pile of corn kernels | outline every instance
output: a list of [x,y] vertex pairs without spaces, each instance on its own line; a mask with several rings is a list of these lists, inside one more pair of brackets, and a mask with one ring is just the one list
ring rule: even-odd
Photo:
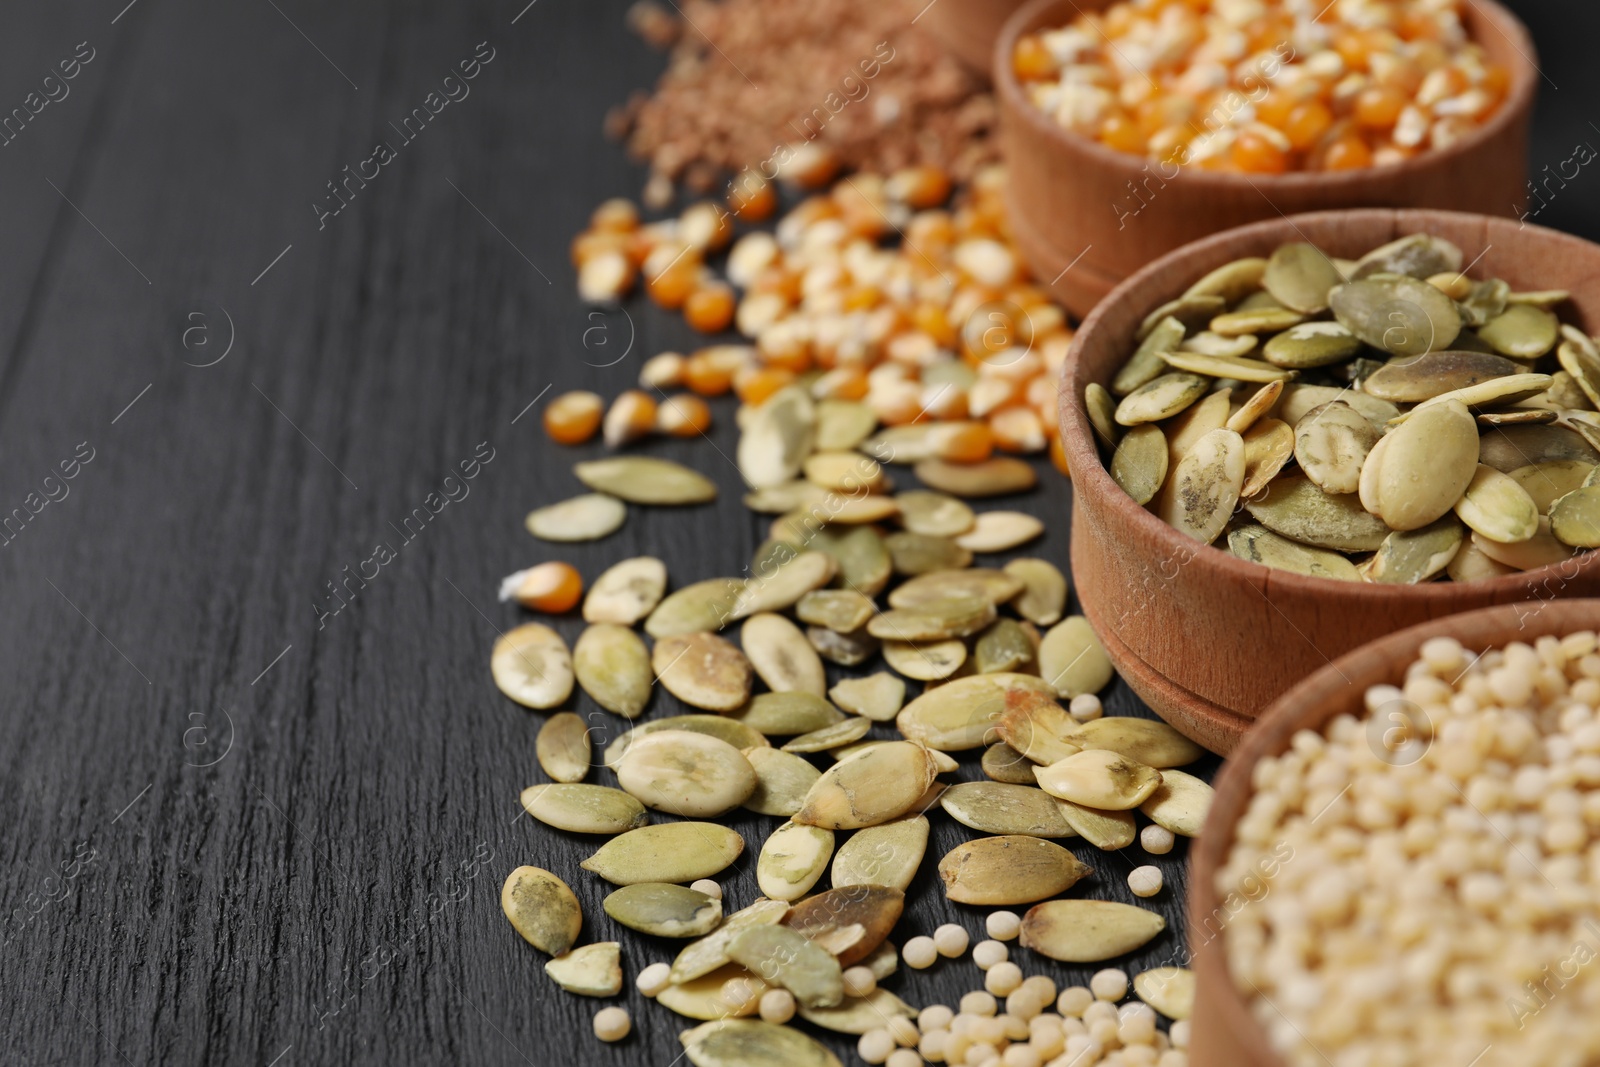
[[1342,714],[1322,733],[1300,730],[1288,752],[1255,767],[1255,792],[1216,888],[1225,897],[1257,879],[1268,854],[1278,857],[1277,873],[1225,927],[1227,954],[1233,977],[1274,1044],[1294,1067],[1397,1067],[1424,1063],[1514,1067],[1590,1064],[1600,1055],[1600,965],[1600,667],[1594,631],[1513,644],[1475,658],[1451,638],[1425,643],[1401,686],[1375,686],[1366,693],[1367,720]]
[[1346,170],[1397,163],[1430,149],[1444,148],[1483,124],[1502,106],[1510,86],[1510,72],[1487,59],[1461,24],[1466,0],[1126,0],[1098,13],[1084,13],[1068,26],[1021,37],[1013,52],[1013,69],[1030,101],[1064,127],[1097,139],[1109,148],[1203,169],[1268,174],[1299,170]]

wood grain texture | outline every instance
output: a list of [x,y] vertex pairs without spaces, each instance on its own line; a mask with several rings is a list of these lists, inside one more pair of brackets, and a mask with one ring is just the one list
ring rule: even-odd
[[[520,614],[493,602],[500,576],[544,557],[570,558],[589,577],[626,554],[661,554],[678,584],[738,569],[765,528],[738,503],[729,404],[718,404],[713,440],[652,445],[717,477],[723,498],[691,512],[633,510],[625,529],[601,543],[551,551],[522,532],[525,511],[579,491],[568,465],[599,451],[549,449],[528,406],[548,388],[616,392],[633,381],[643,356],[695,342],[684,326],[639,304],[595,319],[574,297],[566,245],[601,196],[637,194],[645,175],[599,133],[605,109],[653,80],[663,62],[621,28],[627,0],[456,3],[140,1],[15,5],[0,41],[0,106],[17,106],[54,63],[87,39],[98,55],[0,156],[0,516],[9,514],[85,441],[95,457],[0,550],[0,665],[7,683],[0,695],[0,1025],[7,1061],[34,1064],[672,1064],[682,1021],[631,992],[631,977],[670,947],[621,931],[637,1036],[610,1050],[588,1036],[595,1002],[558,994],[498,910],[500,879],[526,861],[562,872],[582,896],[590,939],[617,933],[598,907],[606,887],[577,869],[594,844],[518,819],[517,791],[539,778],[532,751],[539,719],[499,697],[488,676],[489,646]],[[1556,93],[1536,166],[1569,158],[1600,74],[1578,59],[1586,8],[1544,4]],[[496,57],[409,145],[390,131],[485,40]],[[311,204],[381,139],[396,140],[396,158],[320,230]],[[915,1003],[951,1002],[979,981],[971,963],[943,964],[887,983]],[[468,489],[408,540],[398,527],[484,441],[495,451]],[[900,939],[952,918],[977,933],[981,912],[944,903],[929,864],[915,885]],[[1171,887],[1156,900],[1170,926],[1130,969],[1181,955],[1182,851],[1160,861]],[[1020,502],[1051,524],[1039,553],[1064,562],[1071,495],[1054,487]],[[329,584],[358,569],[384,541],[397,556],[319,629]],[[1600,234],[1587,170],[1542,218]],[[1086,893],[1131,902],[1123,877],[1144,856],[1081,852],[1099,871]],[[754,897],[753,865],[744,860],[727,883],[731,901]],[[969,835],[938,816],[931,851],[941,853]],[[1112,712],[1146,712],[1120,683],[1105,695]],[[1079,982],[1089,973],[1032,958],[1025,966]],[[572,706],[613,730],[622,725],[579,696]]]

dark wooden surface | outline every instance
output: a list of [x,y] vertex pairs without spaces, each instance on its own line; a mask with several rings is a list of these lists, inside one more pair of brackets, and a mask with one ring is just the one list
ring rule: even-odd
[[[540,719],[499,697],[486,670],[490,643],[519,616],[493,599],[501,575],[544,557],[568,557],[591,578],[608,562],[646,550],[667,559],[675,584],[738,570],[765,528],[737,502],[729,405],[718,405],[715,440],[651,446],[719,479],[723,499],[696,511],[636,511],[613,538],[553,553],[521,530],[524,512],[577,490],[568,465],[598,450],[557,451],[544,443],[534,402],[548,390],[625,388],[647,354],[693,342],[684,326],[641,306],[595,317],[575,299],[565,246],[598,198],[637,193],[643,175],[598,131],[606,108],[653,79],[662,61],[622,30],[622,0],[315,5],[296,0],[13,4],[0,43],[0,115],[20,105],[84,41],[94,57],[0,152],[0,515],[39,510],[0,550],[0,823],[0,1061],[32,1064],[673,1063],[682,1020],[631,994],[632,976],[673,948],[623,931],[635,1038],[606,1049],[587,1034],[595,1002],[558,993],[499,913],[498,885],[511,866],[536,862],[568,877],[586,904],[588,939],[616,934],[598,906],[606,888],[576,867],[593,845],[518,819],[517,791],[538,778],[532,743]],[[1533,168],[1558,167],[1581,141],[1600,144],[1587,7],[1546,2],[1528,12],[1546,64]],[[391,129],[483,42],[494,58],[409,144]],[[1583,167],[1536,221],[1600,236],[1599,176]],[[897,939],[955,918],[977,933],[982,912],[945,903],[927,864]],[[951,1002],[980,976],[968,961],[890,980],[913,1003]],[[384,138],[396,157],[319,230],[316,202]],[[1040,552],[1064,563],[1070,492],[1051,474],[1024,506],[1051,523]],[[396,528],[481,447],[494,458],[409,541]],[[327,591],[383,544],[396,555],[337,613]],[[1088,893],[1126,900],[1127,856],[1083,852],[1099,871]],[[1172,855],[1160,907],[1178,924],[1181,854]],[[1172,931],[1131,962],[1131,969],[1183,956]],[[756,893],[748,857],[724,880],[735,905]],[[930,854],[967,836],[939,815]],[[1023,960],[1065,982],[1088,972]],[[1106,695],[1113,711],[1134,710],[1120,686]],[[76,478],[45,482],[66,461]]]

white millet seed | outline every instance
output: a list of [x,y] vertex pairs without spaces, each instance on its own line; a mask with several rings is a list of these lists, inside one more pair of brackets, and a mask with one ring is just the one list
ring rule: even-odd
[[1041,1005],[1041,1010],[1055,1001],[1057,994],[1056,983],[1050,977],[1043,975],[1035,975],[1027,978],[1023,983],[1022,988],[1031,992]]
[[1091,978],[1089,988],[1098,1001],[1114,1003],[1121,1000],[1127,995],[1129,984],[1128,975],[1122,969],[1108,968],[1097,972]]
[[917,1018],[917,1025],[924,1034],[939,1030],[948,1030],[954,1018],[954,1011],[946,1005],[936,1004],[923,1008]]
[[722,886],[713,879],[700,879],[691,883],[690,889],[704,894],[720,901],[723,897]]
[[1019,936],[1021,925],[1021,918],[1015,912],[1002,910],[991,913],[986,919],[985,924],[986,931],[991,938],[1001,941],[1010,941]]
[[1165,855],[1171,852],[1175,844],[1176,837],[1170,830],[1152,823],[1143,828],[1140,833],[1140,845],[1149,855]]
[[1064,1017],[1081,1018],[1083,1014],[1095,1001],[1095,996],[1089,988],[1081,986],[1071,986],[1061,991],[1057,999],[1057,1011]]
[[1021,986],[1023,976],[1020,968],[1017,964],[1007,961],[1001,961],[988,968],[984,984],[987,991],[996,996],[1007,996],[1015,991]]
[[956,924],[944,924],[937,928],[932,937],[939,955],[949,958],[957,958],[965,953],[970,942],[969,934],[964,928]]
[[1069,713],[1073,719],[1081,723],[1099,719],[1103,714],[1103,708],[1100,699],[1095,694],[1081,694],[1071,699],[1068,709]]
[[960,1012],[971,1015],[988,1017],[994,1016],[998,1008],[995,998],[990,994],[981,990],[975,990],[963,995],[959,1003]]
[[979,942],[973,949],[972,955],[974,963],[982,970],[987,970],[996,964],[1006,961],[1010,955],[1005,943],[991,939]]
[[909,1048],[917,1045],[920,1035],[920,1031],[916,1022],[903,1016],[895,1016],[890,1019],[887,1025],[888,1030],[899,1046]]
[[843,970],[843,983],[845,995],[852,997],[863,997],[872,993],[876,988],[876,978],[870,969],[864,966],[854,966]]
[[653,998],[670,984],[670,964],[658,962],[649,965],[640,971],[636,979],[636,987],[644,996]]
[[1143,898],[1152,897],[1160,892],[1164,884],[1164,879],[1161,869],[1153,865],[1145,865],[1137,868],[1130,872],[1127,879],[1130,890],[1137,896]]
[[786,989],[770,989],[762,995],[759,1004],[759,1013],[762,1020],[771,1023],[780,1025],[788,1022],[794,1017],[796,1010],[796,1003],[792,994]]
[[593,1030],[596,1037],[605,1042],[613,1042],[620,1041],[628,1035],[631,1029],[631,1021],[627,1010],[618,1006],[609,1006],[598,1011],[593,1018]]
[[908,967],[915,969],[925,969],[933,965],[939,955],[937,946],[933,938],[926,936],[916,936],[907,941],[901,951],[902,958]]
[[876,1065],[884,1063],[896,1047],[892,1035],[885,1028],[875,1028],[861,1035],[857,1045],[857,1053],[866,1064]]
[[890,1053],[885,1062],[886,1067],[922,1067],[923,1061],[915,1049],[901,1048]]

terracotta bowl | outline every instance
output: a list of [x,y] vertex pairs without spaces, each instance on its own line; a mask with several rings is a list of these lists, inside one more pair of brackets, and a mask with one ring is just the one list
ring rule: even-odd
[[1092,139],[1066,130],[1028,102],[1011,70],[1010,57],[1019,36],[1042,27],[1064,26],[1081,12],[1109,7],[1111,0],[1033,0],[1010,17],[995,44],[993,76],[1000,108],[1002,152],[1010,174],[1009,211],[1016,244],[1034,273],[1073,314],[1081,318],[1119,282],[1151,260],[1190,241],[1246,223],[1302,212],[1355,207],[1418,207],[1515,216],[1526,199],[1528,132],[1539,77],[1533,43],[1521,22],[1493,0],[1475,0],[1465,8],[1467,28],[1489,56],[1513,72],[1508,98],[1487,124],[1455,144],[1396,165],[1335,173],[1317,172],[1251,176],[1163,166],[1144,157],[1108,149]]
[[1565,288],[1574,296],[1558,313],[1587,332],[1600,332],[1600,246],[1546,229],[1493,218],[1445,212],[1368,209],[1310,214],[1254,224],[1205,239],[1163,257],[1118,286],[1083,324],[1069,353],[1061,386],[1062,442],[1073,477],[1072,569],[1082,604],[1118,670],[1139,695],[1173,725],[1212,751],[1227,754],[1252,720],[1285,691],[1343,653],[1393,631],[1467,610],[1516,601],[1600,595],[1600,551],[1535,570],[1472,583],[1435,582],[1412,586],[1344,583],[1259,566],[1184,536],[1133,501],[1110,479],[1081,403],[1088,383],[1107,384],[1132,351],[1134,333],[1144,316],[1217,266],[1245,256],[1265,256],[1285,241],[1310,240],[1334,256],[1353,257],[1406,233],[1429,232],[1461,245],[1474,277],[1504,277],[1515,289]]
[[1298,729],[1319,729],[1340,713],[1360,714],[1363,692],[1374,683],[1398,683],[1425,640],[1448,635],[1475,651],[1600,627],[1600,600],[1567,600],[1538,605],[1506,605],[1483,609],[1416,626],[1369,643],[1317,671],[1274,704],[1223,767],[1205,826],[1191,853],[1188,905],[1189,942],[1197,984],[1190,1051],[1190,1067],[1283,1067],[1284,1061],[1269,1046],[1266,1034],[1236,990],[1227,969],[1219,923],[1227,916],[1215,889],[1215,877],[1232,847],[1235,827],[1250,802],[1254,766],[1265,756],[1284,753]]
[[986,77],[990,75],[995,43],[1006,21],[1022,4],[1024,0],[936,0],[919,19],[919,23],[950,52],[969,67]]

